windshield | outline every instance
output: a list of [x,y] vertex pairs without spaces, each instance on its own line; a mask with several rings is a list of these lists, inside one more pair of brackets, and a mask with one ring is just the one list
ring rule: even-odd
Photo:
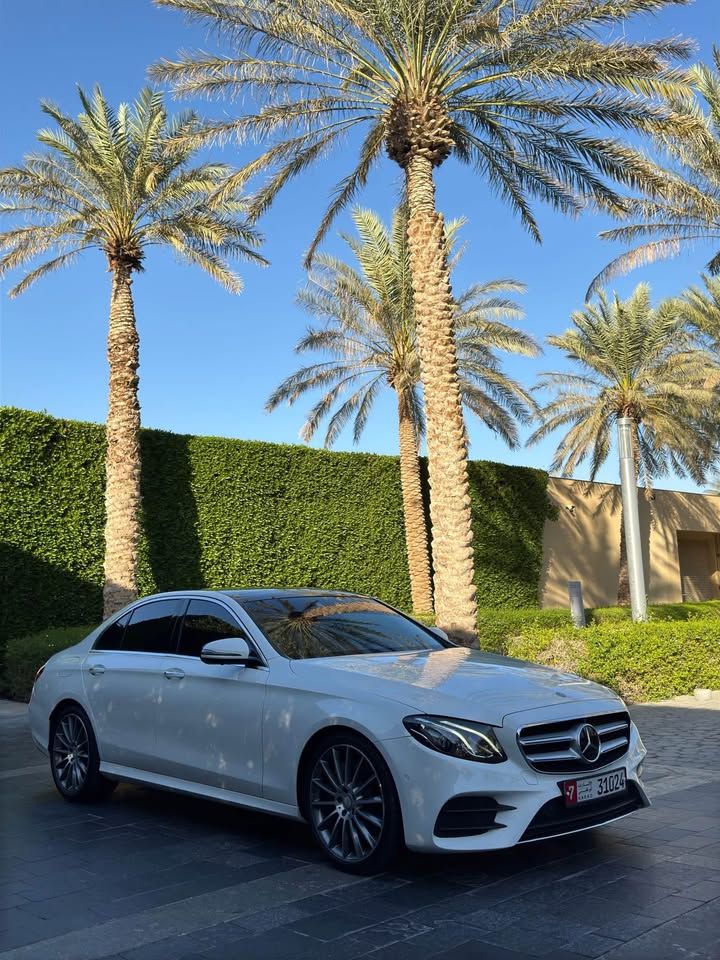
[[283,597],[244,602],[243,607],[278,652],[291,659],[300,659],[363,654],[444,649],[445,644],[424,627],[372,599],[349,596],[321,596]]

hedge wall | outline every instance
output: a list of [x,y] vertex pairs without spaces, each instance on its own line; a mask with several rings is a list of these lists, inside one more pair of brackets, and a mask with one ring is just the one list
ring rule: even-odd
[[[410,607],[410,594],[404,544],[398,462],[395,457],[322,451],[301,447],[145,430],[142,435],[144,536],[141,551],[141,592],[192,587],[306,586],[343,588],[376,594],[401,607]],[[103,524],[104,428],[11,408],[0,408],[0,589],[4,600],[0,617],[0,641],[56,626],[99,621],[101,610]],[[542,561],[542,530],[551,506],[546,494],[547,476],[543,471],[475,461],[470,465],[479,601],[482,606],[535,606]]]

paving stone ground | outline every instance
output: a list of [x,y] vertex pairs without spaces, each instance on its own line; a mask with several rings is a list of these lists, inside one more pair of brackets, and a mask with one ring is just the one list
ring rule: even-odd
[[56,795],[46,763],[31,745],[23,706],[0,701],[0,785],[2,789],[0,949],[1,960],[336,960],[370,957],[374,960],[502,960],[606,958],[616,960],[720,960],[720,701],[689,701],[639,706],[631,710],[648,748],[647,781],[654,806],[606,828],[495,853],[450,857],[406,855],[388,875],[361,880],[333,870],[316,852],[305,827],[255,813],[130,786],[120,786],[108,803],[83,808],[66,804]]

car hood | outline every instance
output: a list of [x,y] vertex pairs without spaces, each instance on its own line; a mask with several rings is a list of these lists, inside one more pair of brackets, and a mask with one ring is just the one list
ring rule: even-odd
[[[510,713],[581,701],[619,699],[607,688],[578,676],[526,662],[466,648],[455,647],[444,650],[334,657],[292,662],[293,671],[310,679],[312,675],[327,671],[340,681],[338,674],[352,675],[352,691],[359,696],[363,691],[397,700],[419,711],[456,716],[498,724]],[[332,676],[327,680],[337,689],[339,683],[332,684]]]

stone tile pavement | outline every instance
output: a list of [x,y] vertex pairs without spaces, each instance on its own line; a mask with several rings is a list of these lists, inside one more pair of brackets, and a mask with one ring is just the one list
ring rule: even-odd
[[690,701],[638,706],[632,711],[648,748],[647,779],[654,806],[606,828],[496,853],[458,857],[405,856],[390,874],[368,879],[344,875],[322,861],[303,826],[220,805],[122,785],[107,804],[85,807],[67,805],[55,794],[47,765],[29,742],[24,706],[0,701],[0,785],[2,789],[0,959],[7,960],[299,960],[303,958],[395,960],[523,960],[540,957],[561,960],[600,957],[615,960],[720,960],[720,701]]

